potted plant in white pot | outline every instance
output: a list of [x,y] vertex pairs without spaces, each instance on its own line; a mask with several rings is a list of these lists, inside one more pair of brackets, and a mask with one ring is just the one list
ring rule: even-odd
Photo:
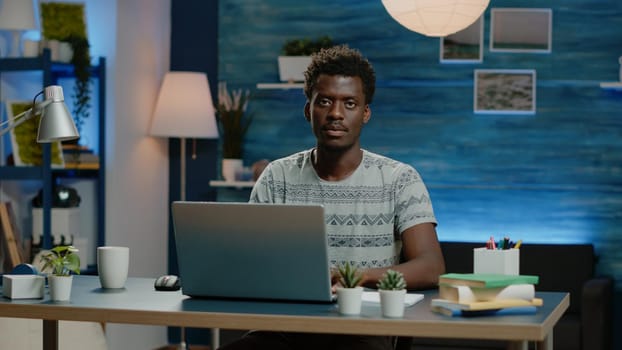
[[253,118],[252,113],[247,113],[247,109],[250,96],[250,90],[235,89],[229,92],[225,81],[218,84],[218,104],[216,108],[217,114],[216,116],[220,127],[220,133],[222,140],[222,174],[225,181],[235,181],[235,173],[243,168],[243,151],[244,139]]
[[316,40],[312,40],[307,38],[297,39],[292,39],[285,42],[281,51],[282,55],[278,56],[279,77],[281,82],[282,81],[291,83],[304,80],[304,73],[311,62],[310,55],[318,51],[323,48],[327,48],[333,46],[333,40],[328,36],[322,36]]
[[346,315],[355,315],[360,314],[361,309],[363,288],[359,285],[362,280],[362,275],[357,268],[348,263],[346,263],[338,267],[338,279],[340,286],[336,287],[339,313]]
[[402,273],[394,270],[389,269],[384,274],[381,279],[377,284],[379,291],[381,305],[382,315],[386,317],[398,318],[403,316],[405,307],[406,283]]
[[78,249],[72,246],[56,246],[47,253],[42,255],[42,259],[44,263],[42,271],[52,269],[48,277],[48,282],[51,300],[58,301],[66,301],[70,299],[73,274],[80,274],[80,257],[77,255]]

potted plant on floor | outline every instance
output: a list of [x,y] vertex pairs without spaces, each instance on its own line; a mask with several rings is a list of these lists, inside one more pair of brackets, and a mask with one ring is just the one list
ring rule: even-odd
[[377,284],[379,291],[381,304],[382,316],[387,317],[398,318],[403,316],[405,304],[404,304],[406,292],[406,283],[402,273],[394,270],[389,269],[384,273],[382,278]]
[[72,246],[56,246],[47,253],[42,255],[42,259],[44,263],[42,270],[44,272],[51,270],[48,276],[48,281],[51,299],[55,301],[66,301],[70,299],[73,274],[80,274],[80,257],[77,255],[78,249]]
[[243,151],[244,139],[253,118],[252,113],[247,113],[247,109],[250,96],[250,90],[237,89],[228,91],[226,82],[220,82],[218,85],[218,103],[216,108],[217,114],[216,116],[220,127],[220,133],[222,140],[222,174],[225,181],[235,181],[235,173],[243,168]]
[[346,262],[346,263],[338,267],[338,279],[340,286],[336,287],[339,313],[346,315],[355,315],[360,314],[361,308],[363,288],[359,285],[362,280],[362,275],[357,268]]
[[281,51],[282,55],[278,56],[279,77],[281,81],[293,83],[294,82],[304,80],[304,73],[311,62],[310,54],[317,52],[323,48],[327,48],[333,46],[333,40],[328,36],[323,36],[315,40],[306,38],[298,39],[291,39],[285,42]]

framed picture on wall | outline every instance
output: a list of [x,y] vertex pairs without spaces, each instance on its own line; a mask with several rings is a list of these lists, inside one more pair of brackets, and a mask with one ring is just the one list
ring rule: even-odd
[[544,53],[550,53],[552,49],[552,10],[543,8],[491,8],[490,33],[490,52],[521,52]]
[[[10,131],[12,149],[13,151],[13,158],[15,166],[40,166],[43,162],[43,145],[37,142],[37,134],[41,115],[37,115],[32,118],[22,123]],[[32,101],[6,101],[8,121],[12,119],[16,116],[32,107]],[[51,145],[51,166],[54,168],[64,168],[64,161],[61,142],[53,142]]]
[[483,31],[484,25],[483,16],[480,16],[475,22],[466,28],[453,34],[440,38],[440,63],[481,63],[483,59]]
[[474,71],[474,112],[484,114],[535,114],[536,108],[536,70],[504,70],[482,69]]

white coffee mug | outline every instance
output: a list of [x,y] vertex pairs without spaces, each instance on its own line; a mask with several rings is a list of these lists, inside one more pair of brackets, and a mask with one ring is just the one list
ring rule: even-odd
[[99,277],[102,288],[124,288],[128,276],[129,260],[129,247],[109,246],[102,246],[97,248],[97,264]]

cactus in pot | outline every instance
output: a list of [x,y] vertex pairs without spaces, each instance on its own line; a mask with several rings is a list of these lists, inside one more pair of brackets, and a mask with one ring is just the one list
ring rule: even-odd
[[345,263],[338,267],[338,281],[341,286],[336,288],[337,293],[339,313],[345,315],[355,315],[360,313],[361,309],[363,288],[359,285],[361,282],[363,277],[357,268],[349,263]]
[[406,283],[403,276],[401,272],[389,269],[385,273],[382,278],[377,284],[378,290],[399,290],[406,289]]
[[397,318],[402,317],[404,313],[404,303],[406,292],[406,283],[403,275],[401,272],[389,269],[383,275],[377,284],[379,290],[382,314],[386,317]]

